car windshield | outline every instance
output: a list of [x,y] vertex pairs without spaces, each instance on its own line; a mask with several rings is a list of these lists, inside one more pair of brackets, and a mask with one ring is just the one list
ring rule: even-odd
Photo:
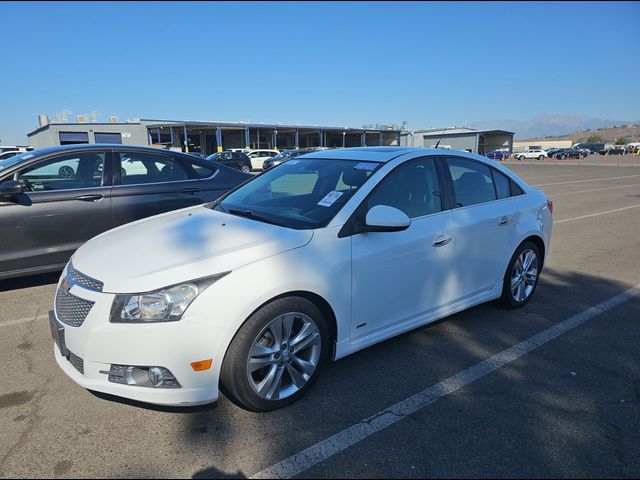
[[310,229],[324,227],[373,173],[379,167],[380,163],[327,159],[296,159],[287,161],[269,170],[235,190],[212,205],[215,210],[256,220],[296,229]]
[[23,152],[23,153],[16,155],[10,157],[0,161],[0,171],[10,167],[17,164],[24,160],[26,160],[33,157],[35,155],[31,152]]

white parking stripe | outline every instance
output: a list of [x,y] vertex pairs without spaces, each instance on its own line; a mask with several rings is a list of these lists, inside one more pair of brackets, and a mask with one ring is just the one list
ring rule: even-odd
[[48,314],[46,315],[37,315],[33,317],[26,318],[6,321],[2,322],[0,322],[0,328],[31,322],[38,320],[46,319],[48,318]]
[[578,180],[562,182],[555,183],[541,184],[536,184],[531,186],[538,187],[545,186],[562,185],[576,183],[592,182],[619,179],[638,177],[640,177],[640,174],[636,175],[630,175],[614,177],[602,178],[591,179],[583,180]]
[[594,189],[586,190],[556,194],[550,194],[554,198],[559,196],[563,196],[572,195],[586,193],[599,191],[603,191],[615,189],[627,188],[632,187],[636,187],[640,186],[640,184],[629,184],[631,185],[614,186],[603,188]]
[[413,413],[504,366],[604,312],[625,302],[640,293],[640,283],[634,287],[595,306],[587,309],[449,378],[387,408],[362,421],[283,460],[251,477],[252,478],[289,478],[299,474],[368,437],[392,425]]
[[558,220],[553,222],[554,225],[566,222],[587,218],[604,215],[617,212],[640,207],[640,204],[636,204],[629,206],[611,210],[580,216],[566,219]]

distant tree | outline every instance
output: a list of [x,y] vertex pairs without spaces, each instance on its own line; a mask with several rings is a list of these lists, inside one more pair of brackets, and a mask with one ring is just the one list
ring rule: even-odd
[[605,141],[603,137],[599,135],[592,135],[587,138],[586,143],[604,143],[604,141]]
[[614,143],[617,145],[625,145],[630,142],[629,141],[628,137],[624,136],[617,138]]

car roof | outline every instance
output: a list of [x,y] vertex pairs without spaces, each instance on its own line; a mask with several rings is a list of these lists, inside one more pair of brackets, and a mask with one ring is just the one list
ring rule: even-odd
[[391,160],[403,154],[415,152],[423,152],[426,154],[442,154],[443,150],[411,147],[382,146],[376,147],[357,147],[338,149],[314,151],[308,154],[305,154],[305,158],[339,159],[346,160],[355,160],[379,162],[383,163]]

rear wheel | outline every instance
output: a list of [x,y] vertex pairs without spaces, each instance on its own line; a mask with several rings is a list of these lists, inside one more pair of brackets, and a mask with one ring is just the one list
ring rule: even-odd
[[241,171],[245,173],[250,173],[251,169],[250,167],[246,165],[242,165],[241,167]]
[[501,302],[506,306],[510,308],[519,308],[527,304],[534,293],[538,283],[540,269],[542,265],[542,261],[538,247],[532,241],[526,241],[518,247],[511,259],[503,280],[503,289],[501,298]]
[[541,154],[538,158],[538,160],[542,161],[544,158],[543,154],[542,156]]
[[330,341],[327,323],[317,306],[308,300],[300,297],[286,297],[271,302],[254,313],[240,329],[229,346],[221,370],[221,388],[227,397],[242,408],[258,412],[265,412],[284,407],[302,397],[316,380],[328,357]]

